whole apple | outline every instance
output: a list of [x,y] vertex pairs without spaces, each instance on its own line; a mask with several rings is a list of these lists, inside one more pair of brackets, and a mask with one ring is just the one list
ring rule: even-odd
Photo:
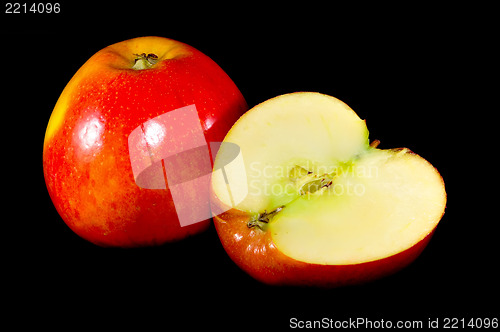
[[194,48],[181,42],[159,37],[140,37],[111,45],[94,54],[78,71],[64,89],[56,104],[48,124],[43,145],[43,169],[48,192],[58,212],[64,221],[76,234],[93,243],[102,246],[134,247],[156,245],[178,240],[205,230],[210,222],[208,191],[208,179],[212,166],[209,142],[221,142],[232,125],[248,108],[243,96],[228,75],[211,59]]

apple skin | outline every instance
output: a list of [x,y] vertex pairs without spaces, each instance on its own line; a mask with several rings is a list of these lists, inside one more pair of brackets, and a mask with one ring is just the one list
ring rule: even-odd
[[[280,252],[273,242],[270,233],[256,228],[250,228],[246,225],[250,217],[248,213],[235,209],[231,209],[213,217],[215,226],[221,242],[228,255],[241,269],[260,282],[271,285],[280,286],[300,286],[326,288],[332,288],[366,283],[392,274],[404,268],[416,259],[424,249],[432,237],[434,229],[422,239],[411,247],[399,253],[379,260],[357,264],[347,265],[323,265],[298,261]],[[212,199],[217,209],[224,205],[212,194]]]
[[[192,47],[174,40],[158,37],[140,37],[109,46],[96,53],[80,68],[63,91],[53,111],[46,132],[43,149],[43,170],[48,191],[54,205],[65,223],[79,236],[97,245],[117,247],[136,247],[158,245],[178,240],[203,231],[209,226],[210,219],[183,227],[180,226],[170,190],[166,189],[144,189],[136,185],[132,172],[128,146],[128,137],[131,132],[146,121],[167,112],[189,105],[195,104],[207,142],[221,142],[232,125],[248,108],[242,95],[232,80],[213,60]],[[136,55],[141,53],[163,55],[153,67],[142,70],[131,69]]]

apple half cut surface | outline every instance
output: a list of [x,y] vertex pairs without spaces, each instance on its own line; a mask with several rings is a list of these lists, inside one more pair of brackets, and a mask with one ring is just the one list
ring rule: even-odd
[[212,175],[212,207],[216,229],[223,246],[233,261],[254,278],[265,283],[281,285],[306,285],[330,287],[360,283],[376,279],[395,272],[412,262],[423,250],[444,212],[446,203],[444,183],[438,171],[428,162],[406,148],[385,150],[377,149],[377,140],[369,145],[367,125],[343,102],[333,97],[313,92],[297,92],[276,97],[260,104],[245,113],[233,126],[226,136],[217,154]]

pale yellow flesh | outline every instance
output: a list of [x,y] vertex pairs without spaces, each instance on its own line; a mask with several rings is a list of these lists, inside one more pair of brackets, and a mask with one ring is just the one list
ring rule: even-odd
[[[220,149],[215,162],[215,170],[224,167],[233,197],[244,197],[243,201],[237,202],[236,207],[244,211],[260,212],[289,202],[297,193],[288,179],[288,173],[294,166],[299,165],[315,171],[328,172],[336,167],[339,162],[351,160],[352,156],[364,150],[368,145],[368,133],[365,123],[346,104],[335,98],[319,94],[297,93],[278,97],[257,106],[240,118],[223,141],[237,144],[241,149],[243,165],[237,164],[238,160],[232,165],[224,165],[224,144]],[[226,204],[231,205],[223,175],[217,172],[212,176],[215,193]],[[246,185],[239,182],[246,180]],[[318,113],[318,108],[322,110]]]
[[[212,184],[214,192],[224,204],[255,215],[284,206],[264,228],[269,231],[277,248],[285,254],[297,260],[320,264],[354,264],[383,258],[405,250],[425,237],[435,227],[444,211],[446,200],[444,185],[439,173],[424,159],[406,150],[380,150],[369,147],[367,130],[364,122],[346,105],[335,98],[315,93],[295,93],[278,97],[257,106],[242,117],[233,127],[224,141],[237,144],[242,150],[239,159],[225,167],[227,184],[222,174],[214,173]],[[320,189],[311,194],[304,193],[303,184],[315,179],[328,172],[333,179],[331,185]],[[225,166],[220,163],[225,153],[223,144],[216,159],[216,169]],[[302,179],[294,178],[297,169],[301,169]],[[313,173],[305,176],[304,169]]]

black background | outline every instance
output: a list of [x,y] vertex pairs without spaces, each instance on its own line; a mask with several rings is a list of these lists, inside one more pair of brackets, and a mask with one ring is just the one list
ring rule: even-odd
[[[479,135],[489,133],[485,126],[495,120],[490,109],[479,105],[489,91],[476,88],[491,75],[484,63],[492,40],[485,37],[490,29],[488,19],[482,19],[487,10],[471,11],[467,8],[347,6],[288,3],[287,8],[275,8],[270,5],[230,3],[218,6],[213,3],[174,5],[151,1],[134,4],[71,3],[63,2],[61,14],[5,14],[2,7],[1,51],[3,138],[4,153],[2,159],[5,182],[4,216],[2,220],[4,289],[14,295],[3,298],[10,308],[7,315],[21,325],[30,323],[71,328],[82,325],[113,328],[135,324],[143,331],[153,327],[164,330],[177,326],[287,329],[290,318],[313,320],[325,317],[341,320],[361,317],[396,321],[401,319],[422,320],[445,318],[498,317],[498,249],[494,227],[499,218],[488,213],[495,205],[495,169],[489,165],[494,151]],[[42,148],[45,129],[53,107],[64,87],[80,66],[95,52],[115,42],[146,35],[156,35],[178,40],[195,47],[212,58],[226,71],[243,93],[250,107],[277,95],[297,91],[316,91],[335,96],[350,105],[367,123],[371,139],[381,139],[381,148],[407,147],[430,161],[443,175],[448,195],[447,209],[428,247],[414,263],[397,274],[369,284],[330,290],[265,286],[253,280],[233,264],[224,251],[212,226],[206,233],[161,247],[128,250],[99,248],[81,239],[65,225],[52,204],[44,183],[42,168]]]

